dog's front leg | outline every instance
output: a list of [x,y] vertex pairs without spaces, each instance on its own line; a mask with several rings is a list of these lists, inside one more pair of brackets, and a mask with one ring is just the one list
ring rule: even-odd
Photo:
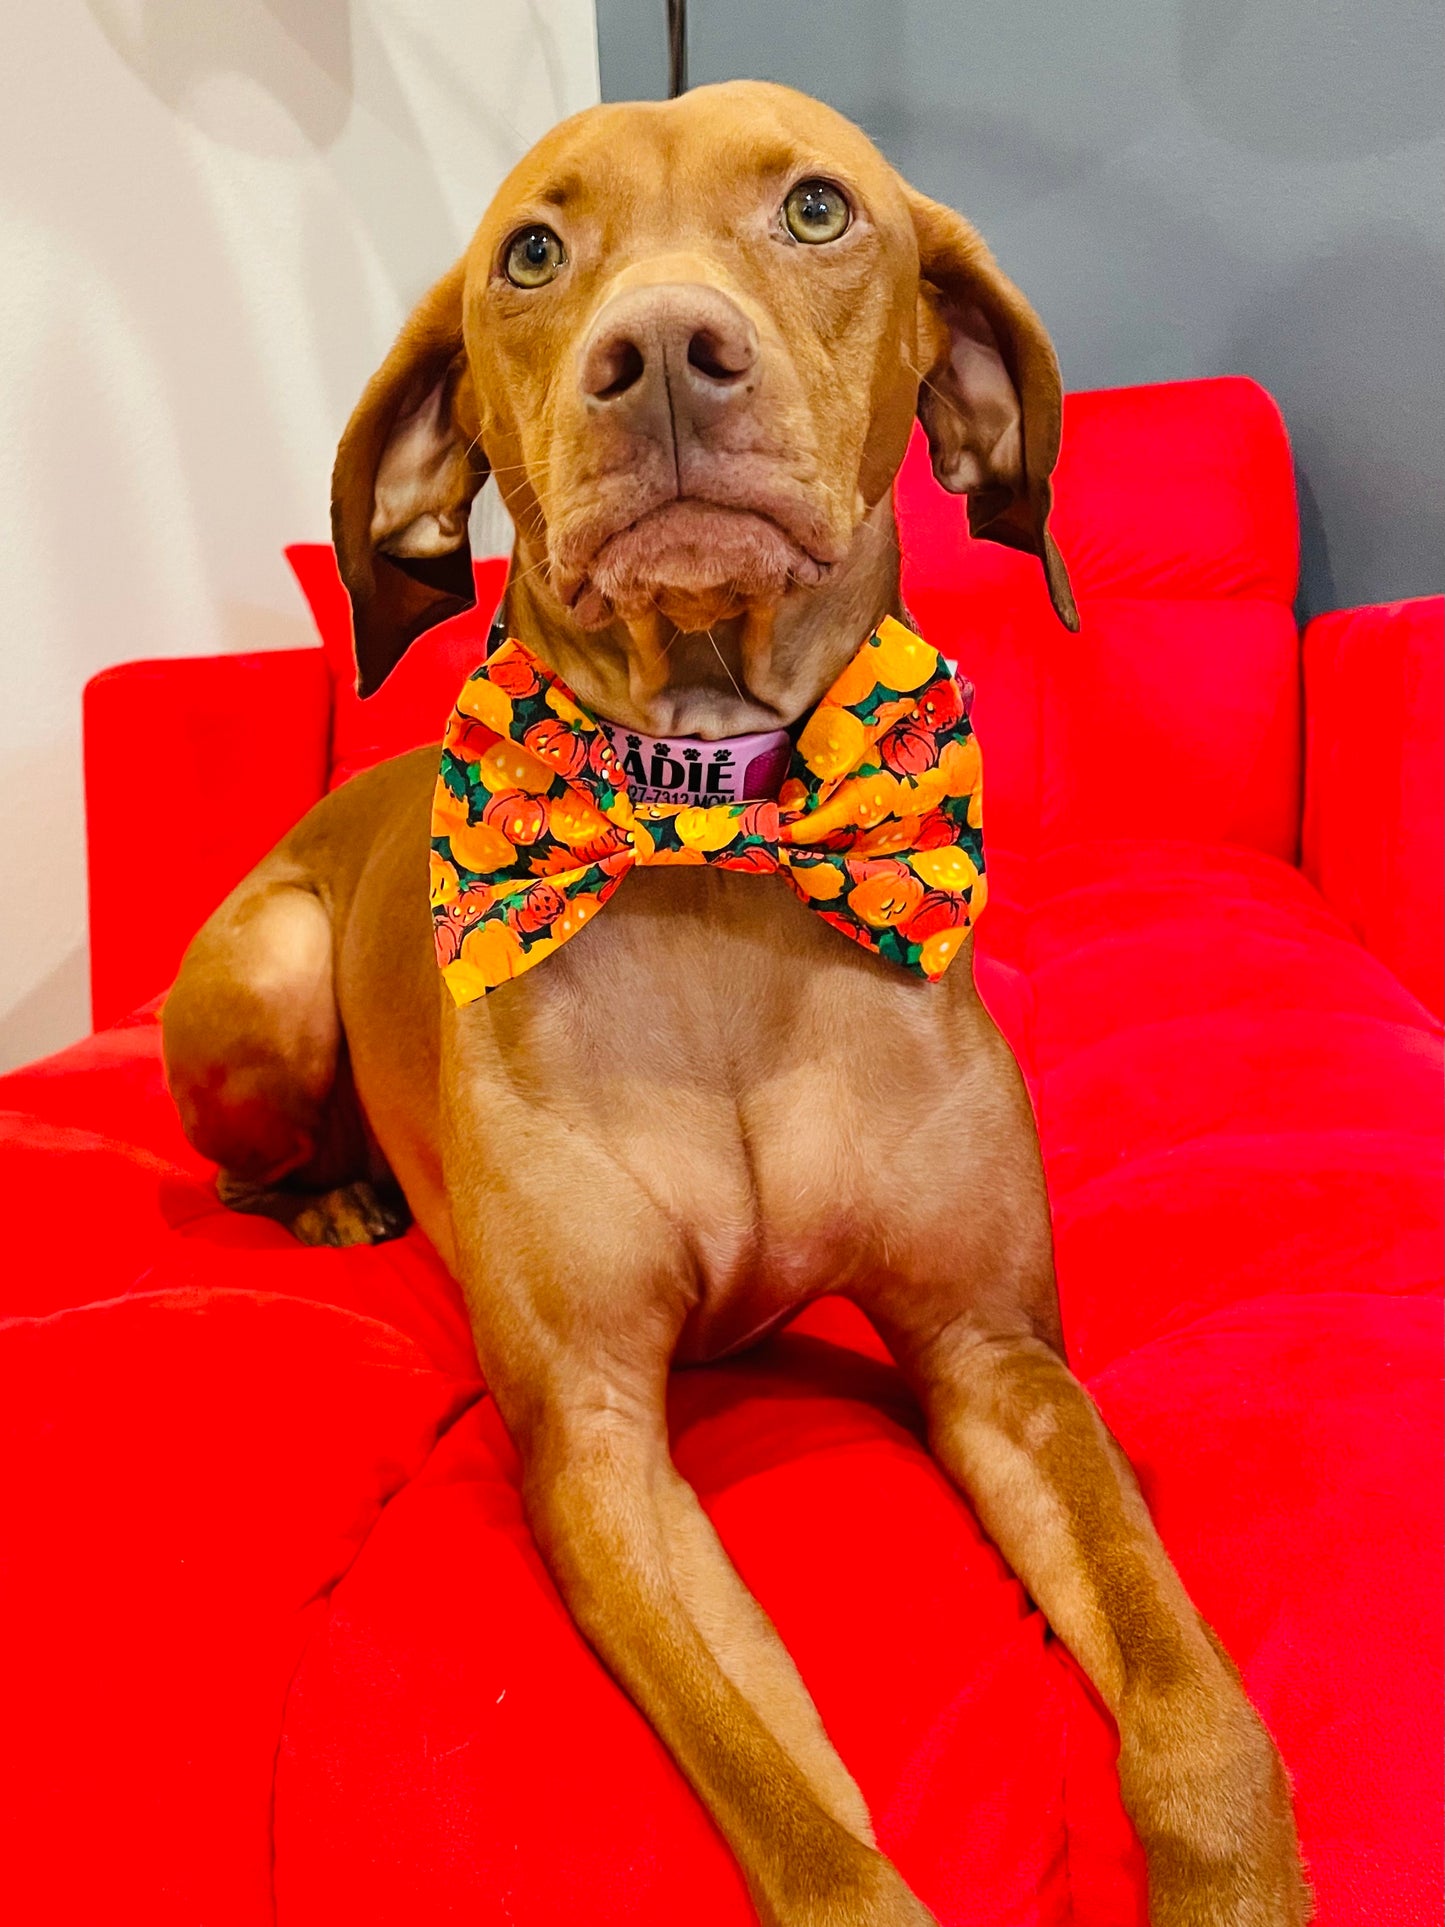
[[1131,1469],[1084,1389],[1049,1345],[1032,1336],[981,1332],[967,1313],[923,1338],[893,1324],[887,1336],[923,1402],[934,1453],[968,1496],[999,1549],[1095,1685],[1120,1726],[1120,1787],[1147,1854],[1152,1927],[1299,1927],[1309,1915],[1285,1771],[1228,1658],[1192,1605],[1154,1529]]
[[926,1927],[931,1918],[872,1844],[865,1809],[773,1629],[741,1583],[667,1451],[661,1369],[649,1372],[650,1396],[633,1384],[599,1380],[550,1399],[515,1431],[523,1457],[526,1507],[541,1551],[580,1629],[671,1751],[738,1858],[761,1919],[772,1927]]
[[489,1386],[522,1457],[526,1509],[540,1550],[577,1625],[656,1730],[704,1803],[740,1862],[759,1914],[768,1927],[928,1927],[932,1919],[874,1845],[862,1797],[832,1747],[796,1670],[761,1608],[742,1585],[694,1496],[671,1462],[666,1429],[665,1387],[675,1330],[660,1312],[656,1286],[629,1302],[613,1280],[593,1297],[580,1264],[575,1285],[531,1289],[518,1273],[470,1295]]

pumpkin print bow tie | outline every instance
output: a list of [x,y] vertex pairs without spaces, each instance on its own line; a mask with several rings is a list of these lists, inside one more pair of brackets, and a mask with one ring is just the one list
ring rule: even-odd
[[634,865],[703,864],[783,878],[800,899],[848,938],[933,982],[957,954],[984,901],[980,757],[968,716],[971,686],[959,684],[936,652],[899,622],[887,617],[841,674],[800,731],[778,799],[715,804],[636,803],[609,737],[554,673],[514,639],[500,646],[463,686],[447,728],[432,809],[431,896],[438,963],[456,1003],[467,1004],[545,959],[595,915]]

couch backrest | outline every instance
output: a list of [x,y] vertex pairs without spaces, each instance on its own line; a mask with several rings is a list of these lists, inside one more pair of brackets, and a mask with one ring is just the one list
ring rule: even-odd
[[1067,399],[1053,526],[1077,595],[1082,629],[1072,636],[1054,618],[1036,561],[994,543],[969,541],[963,503],[935,486],[916,442],[897,487],[908,607],[928,638],[958,660],[977,686],[976,717],[988,782],[987,823],[994,851],[1031,851],[1099,837],[1173,837],[1244,844],[1293,860],[1300,830],[1300,646],[1292,607],[1297,577],[1297,518],[1290,453],[1280,414],[1268,394],[1247,379],[1229,378],[1072,395]]
[[[1068,398],[1053,526],[1072,575],[1083,626],[1072,636],[1056,622],[1033,559],[968,536],[963,503],[935,485],[917,433],[897,486],[906,600],[923,633],[958,662],[977,687],[975,716],[988,770],[988,833],[995,858],[1101,837],[1171,837],[1247,844],[1291,860],[1297,852],[1300,810],[1300,670],[1293,606],[1297,568],[1296,510],[1289,448],[1277,407],[1260,387],[1239,377],[1072,395]],[[332,782],[387,755],[438,738],[459,685],[480,657],[506,572],[502,561],[477,564],[478,606],[418,641],[380,692],[363,704],[354,694],[347,601],[329,545],[296,545],[287,553],[315,616],[334,681]]]

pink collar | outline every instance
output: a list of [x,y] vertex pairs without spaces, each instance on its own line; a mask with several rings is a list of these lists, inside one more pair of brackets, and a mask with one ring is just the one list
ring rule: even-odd
[[708,741],[675,735],[659,740],[599,718],[599,723],[629,779],[631,796],[638,802],[706,806],[776,798],[788,768],[793,743],[787,731],[780,729]]

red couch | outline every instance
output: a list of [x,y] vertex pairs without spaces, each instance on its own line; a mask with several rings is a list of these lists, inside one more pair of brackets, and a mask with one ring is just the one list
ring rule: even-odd
[[[1031,562],[966,538],[959,504],[935,491],[915,450],[899,487],[911,608],[974,679],[988,770],[992,904],[980,927],[979,980],[1030,1077],[1051,1184],[1070,1354],[1138,1468],[1173,1558],[1240,1665],[1291,1769],[1322,1927],[1415,1927],[1438,1918],[1441,1815],[1441,604],[1415,603],[1295,624],[1296,520],[1289,451],[1274,404],[1249,382],[1225,380],[1071,398],[1056,522],[1084,615],[1077,638],[1054,624]],[[0,1915],[17,1927],[479,1924],[738,1927],[752,1917],[731,1860],[651,1734],[560,1610],[521,1521],[513,1453],[478,1380],[458,1292],[420,1236],[364,1251],[303,1251],[271,1224],[220,1211],[162,1088],[155,1008],[187,936],[241,872],[339,773],[433,735],[479,645],[498,571],[481,568],[483,609],[427,639],[365,709],[346,688],[345,609],[329,550],[294,552],[325,646],[264,656],[130,664],[95,679],[86,706],[96,1035],[0,1082],[5,1240],[0,1406],[5,1430]],[[675,1381],[675,1453],[795,1655],[899,1865],[947,1927],[1134,1927],[1145,1920],[1140,1856],[1118,1803],[1109,1719],[919,1443],[914,1416],[861,1319],[826,1302],[764,1348]]]

